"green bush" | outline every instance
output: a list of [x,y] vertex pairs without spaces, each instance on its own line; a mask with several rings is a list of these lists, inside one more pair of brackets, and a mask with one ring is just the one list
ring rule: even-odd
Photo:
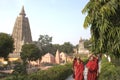
[[10,75],[9,73],[0,72],[0,78],[2,78],[6,77]]
[[120,80],[120,66],[116,66],[111,63],[108,62],[107,59],[103,58],[101,66],[102,66],[100,75],[99,76],[99,80]]
[[71,65],[69,64],[65,64],[67,65],[61,65],[53,67],[47,70],[37,71],[39,72],[29,75],[29,80],[65,80],[68,76],[72,74]]
[[37,72],[27,75],[18,75],[18,74],[13,76],[6,79],[4,80],[65,80],[68,76],[72,74],[72,69],[70,68],[72,68],[71,64],[67,64],[65,65],[58,65],[53,67],[46,70],[41,70]]
[[21,74],[19,75],[23,74],[27,74],[26,68],[25,65],[19,62],[17,63],[16,64],[14,68],[14,70],[12,74]]

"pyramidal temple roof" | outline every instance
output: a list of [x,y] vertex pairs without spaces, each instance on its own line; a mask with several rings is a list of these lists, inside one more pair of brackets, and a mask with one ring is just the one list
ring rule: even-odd
[[24,6],[22,6],[21,13],[20,11],[19,16],[17,16],[14,26],[12,36],[14,40],[14,46],[15,50],[12,52],[14,53],[18,54],[16,53],[20,54],[22,47],[22,45],[32,43],[32,39],[30,26],[28,17],[26,17],[25,10],[24,11]]
[[24,8],[24,6],[22,6],[21,13],[20,11],[19,15],[26,16]]

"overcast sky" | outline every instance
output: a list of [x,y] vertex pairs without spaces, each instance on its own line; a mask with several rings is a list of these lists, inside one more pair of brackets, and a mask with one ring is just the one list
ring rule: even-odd
[[0,0],[0,32],[4,32],[7,33],[12,34],[12,32],[14,25],[15,21],[21,10],[23,4],[25,9],[26,15],[29,19],[30,26],[32,34],[32,38],[34,41],[38,40],[39,36],[39,35],[43,35],[46,34],[53,37],[53,43],[63,44],[65,42],[69,42],[75,45],[78,44],[80,37],[84,38],[85,39],[89,39],[90,37],[90,31],[88,27],[88,29],[84,29],[83,27],[83,23],[85,18],[85,15],[81,12],[84,7],[88,1],[89,0]]

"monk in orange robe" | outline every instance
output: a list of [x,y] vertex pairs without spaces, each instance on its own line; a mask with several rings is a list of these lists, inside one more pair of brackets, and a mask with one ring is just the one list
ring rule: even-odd
[[88,67],[88,71],[87,80],[97,80],[97,75],[98,77],[97,73],[98,75],[98,62],[97,57],[96,59],[93,55],[91,56],[90,57],[90,58],[87,64],[86,65],[87,69]]
[[75,80],[84,80],[84,75],[83,74],[84,70],[84,66],[83,61],[79,58],[78,58],[76,63],[75,64]]

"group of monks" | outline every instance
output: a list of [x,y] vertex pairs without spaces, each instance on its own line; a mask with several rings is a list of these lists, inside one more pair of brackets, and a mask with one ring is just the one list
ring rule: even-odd
[[83,62],[80,58],[76,58],[76,56],[73,61],[73,76],[74,80],[84,80],[84,67],[86,66],[88,70],[87,73],[87,80],[97,80],[98,76],[98,57],[94,55],[91,55],[89,58],[89,59],[86,65],[85,66]]

